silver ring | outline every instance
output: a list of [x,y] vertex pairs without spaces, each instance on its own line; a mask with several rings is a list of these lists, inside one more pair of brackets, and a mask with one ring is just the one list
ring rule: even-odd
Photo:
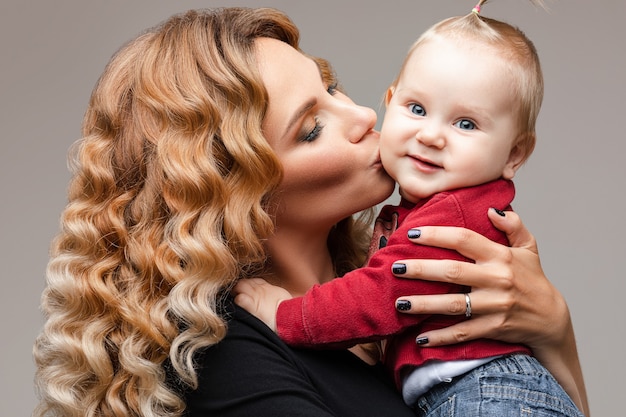
[[472,312],[471,301],[468,293],[465,293],[465,302],[466,306],[465,315],[466,318],[471,318],[472,314]]

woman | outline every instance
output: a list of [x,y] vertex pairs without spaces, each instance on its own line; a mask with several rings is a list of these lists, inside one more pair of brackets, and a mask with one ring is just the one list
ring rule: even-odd
[[[220,9],[178,15],[127,44],[112,59],[94,90],[84,121],[83,138],[75,149],[75,168],[61,230],[54,247],[42,304],[48,321],[35,346],[38,385],[42,399],[36,415],[83,416],[112,416],[213,415],[381,415],[410,413],[385,379],[350,352],[320,352],[291,350],[260,322],[233,305],[228,293],[237,280],[260,275],[298,295],[317,282],[317,276],[334,277],[362,264],[369,240],[367,224],[351,216],[389,197],[394,185],[379,164],[375,113],[336,91],[330,68],[323,60],[312,60],[298,51],[298,30],[288,18],[276,10]],[[482,315],[459,326],[428,335],[433,344],[484,336],[527,343],[558,378],[582,384],[568,310],[560,294],[548,283],[541,270],[532,238],[513,214],[496,222],[508,232],[515,250],[488,242],[468,231],[425,227],[420,242],[455,248],[478,262],[473,266],[408,260],[406,277],[440,280],[452,279],[473,287],[474,312]],[[418,312],[459,314],[456,298],[432,297],[413,300]],[[526,293],[532,304],[518,296]]]

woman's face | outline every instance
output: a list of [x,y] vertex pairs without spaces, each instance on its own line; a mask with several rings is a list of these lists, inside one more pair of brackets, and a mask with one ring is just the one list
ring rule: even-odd
[[372,109],[356,105],[345,95],[336,91],[321,77],[319,69],[315,62],[285,43],[270,38],[259,38],[257,42],[258,60],[263,80],[269,96],[268,110],[263,125],[264,134],[283,165],[284,178],[278,190],[276,202],[278,206],[276,222],[278,226],[313,227],[317,228],[331,225],[348,216],[382,201],[392,193],[394,183],[382,168],[379,155],[379,133],[373,130],[376,122],[376,114]]

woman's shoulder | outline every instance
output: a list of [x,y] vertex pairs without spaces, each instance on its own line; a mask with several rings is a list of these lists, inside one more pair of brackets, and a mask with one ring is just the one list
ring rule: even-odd
[[200,367],[214,369],[226,365],[230,367],[244,367],[249,363],[254,363],[256,369],[276,360],[271,358],[277,357],[286,362],[297,365],[297,357],[289,347],[268,327],[262,321],[235,304],[232,299],[228,299],[222,309],[222,314],[227,324],[227,332],[225,338],[217,344],[203,350],[198,356],[197,363]]
[[190,417],[213,414],[223,416],[257,415],[292,415],[309,416],[353,416],[384,415],[390,409],[397,409],[396,415],[408,410],[393,387],[371,368],[347,351],[331,351],[292,349],[279,339],[264,323],[229,301],[225,306],[224,315],[228,324],[227,336],[219,343],[198,353],[196,360],[199,382],[197,389],[188,393],[186,400]]
[[195,359],[198,376],[198,388],[186,396],[187,411],[189,417],[209,415],[232,416],[254,415],[259,416],[291,415],[296,409],[301,416],[329,416],[334,414],[324,403],[324,399],[317,391],[313,382],[293,351],[278,338],[267,326],[244,310],[234,305],[228,305],[224,313],[228,326],[227,336],[217,344],[201,351]]

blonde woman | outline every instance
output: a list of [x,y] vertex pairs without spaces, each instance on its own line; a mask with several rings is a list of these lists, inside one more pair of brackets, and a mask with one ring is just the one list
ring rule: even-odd
[[[355,351],[326,352],[291,349],[258,320],[233,304],[228,292],[238,280],[260,275],[298,296],[314,285],[362,265],[369,240],[369,224],[352,215],[386,199],[394,185],[379,163],[375,112],[355,104],[338,90],[327,62],[308,57],[298,50],[298,30],[285,15],[275,10],[228,8],[180,14],[138,36],[112,58],[94,90],[84,119],[83,137],[73,150],[73,174],[61,230],[53,246],[42,305],[48,320],[34,347],[40,403],[35,416],[68,416],[273,416],[280,415],[323,416],[412,415],[387,381]],[[474,294],[491,293],[482,306],[486,319],[446,329],[431,335],[431,343],[452,343],[461,338],[491,337],[528,343],[543,354],[548,366],[577,377],[578,362],[567,305],[542,272],[532,237],[514,215],[495,221],[508,233],[514,248],[493,243],[469,231],[424,227],[420,243],[446,246],[461,251],[478,262],[470,271],[463,265],[407,261],[407,276],[444,281],[451,270],[461,271],[460,283],[474,287]],[[444,312],[457,301],[452,297],[425,298],[422,312]],[[495,275],[510,279],[493,281]]]

